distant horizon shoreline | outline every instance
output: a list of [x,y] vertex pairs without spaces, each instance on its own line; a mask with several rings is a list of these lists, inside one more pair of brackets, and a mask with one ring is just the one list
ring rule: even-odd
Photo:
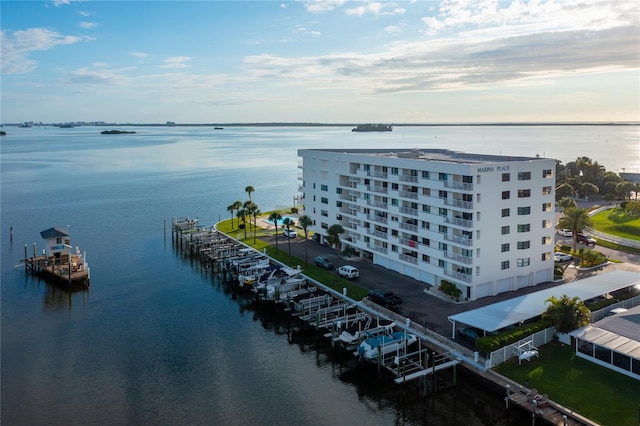
[[[69,124],[77,126],[89,126],[104,127],[113,126],[168,127],[219,127],[223,126],[232,127],[344,127],[350,127],[360,125],[373,123],[330,123],[308,122],[247,122],[211,123],[114,123],[97,122],[77,121],[75,122],[53,122],[49,123],[35,122],[9,123],[3,123],[2,126],[22,126],[27,123],[31,126],[58,126],[62,124]],[[588,122],[454,122],[432,123],[384,123],[390,124],[395,127],[432,127],[455,126],[639,126],[640,122],[630,121],[590,121]]]

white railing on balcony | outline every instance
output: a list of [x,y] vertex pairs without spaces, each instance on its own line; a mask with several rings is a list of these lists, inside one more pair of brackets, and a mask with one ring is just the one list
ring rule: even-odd
[[417,258],[414,257],[409,255],[404,254],[400,253],[402,254],[399,254],[399,259],[406,262],[414,264],[417,264]]
[[405,191],[400,191],[399,194],[399,196],[405,198],[418,199],[418,194],[417,192]]
[[367,219],[371,221],[374,221],[380,223],[386,224],[388,223],[388,219],[380,216],[374,215],[367,215]]
[[452,253],[448,252],[445,252],[445,257],[453,260],[460,263],[467,264],[472,264],[473,260],[471,257],[461,255],[461,254]]
[[472,191],[473,189],[473,184],[471,183],[462,182],[458,181],[450,181],[446,180],[448,181],[444,181],[444,186],[447,188],[458,189],[468,191]]
[[452,224],[464,227],[471,228],[473,227],[473,221],[471,220],[467,220],[459,218],[448,218],[444,221],[446,221],[446,223]]
[[377,207],[381,209],[385,210],[388,208],[388,204],[383,202],[372,200],[367,200],[367,204],[370,206]]
[[462,209],[471,210],[473,209],[473,202],[470,202],[457,199],[445,199],[445,205],[457,207]]
[[367,233],[381,239],[387,239],[387,233],[380,231],[378,231],[374,229],[368,228]]
[[403,229],[413,232],[418,232],[418,227],[419,226],[406,223],[400,223],[400,228]]
[[464,274],[459,272],[447,270],[445,270],[444,273],[445,275],[468,283],[472,281],[472,277],[469,275]]
[[418,178],[417,176],[407,175],[399,175],[399,180],[405,182],[409,182],[416,183],[418,182]]
[[388,250],[388,249],[380,245],[367,243],[367,247],[368,249],[381,253],[387,254]]
[[445,234],[445,240],[448,241],[456,243],[462,245],[467,246],[471,246],[472,244],[472,239],[464,236],[460,236],[452,235]]
[[406,214],[408,214],[414,216],[418,216],[418,210],[413,208],[407,207],[400,207],[400,212]]
[[388,173],[377,171],[369,171],[368,176],[371,177],[385,179],[385,181],[388,177]]
[[377,185],[368,185],[367,187],[368,191],[372,192],[381,193],[387,194],[388,192],[387,188]]

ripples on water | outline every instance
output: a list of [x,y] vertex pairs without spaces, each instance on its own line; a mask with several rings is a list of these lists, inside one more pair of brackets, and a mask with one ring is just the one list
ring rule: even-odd
[[[251,198],[265,211],[291,205],[299,187],[296,149],[314,147],[428,147],[520,155],[555,155],[570,162],[578,151],[610,167],[608,158],[598,156],[603,136],[618,152],[639,147],[625,140],[635,128],[396,128],[392,134],[353,134],[349,128],[231,128],[215,132],[206,128],[137,128],[135,135],[99,135],[100,128],[68,129],[4,129],[10,134],[1,139],[2,306],[2,424],[15,424],[219,424],[223,425],[436,424],[519,424],[505,415],[501,395],[493,395],[464,377],[456,387],[449,386],[447,374],[439,375],[440,390],[423,399],[413,383],[405,388],[381,383],[373,372],[331,352],[326,340],[315,335],[289,332],[289,317],[252,305],[175,252],[165,232],[173,216],[199,216],[201,224],[208,225],[229,217],[227,206],[236,200],[247,200],[246,185],[256,188]],[[93,276],[91,290],[70,294],[27,275],[18,263],[34,242],[42,249],[39,232],[52,226],[68,227],[73,245],[86,252]],[[581,152],[584,141],[598,142],[598,147]],[[618,157],[635,165],[640,155]],[[9,242],[9,226],[14,228],[13,242]]]

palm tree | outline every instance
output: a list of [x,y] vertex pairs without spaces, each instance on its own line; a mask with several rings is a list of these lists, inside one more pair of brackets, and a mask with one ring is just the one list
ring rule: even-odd
[[287,231],[287,238],[288,244],[289,258],[291,255],[291,247],[290,242],[291,244],[291,238],[289,237],[290,227],[294,222],[288,217],[285,217],[282,222],[285,227],[286,227]]
[[231,218],[232,220],[231,227],[233,230],[234,224],[234,212],[236,208],[235,209],[235,204],[232,204],[227,207],[227,211],[231,213]]
[[345,232],[343,227],[339,224],[335,224],[330,226],[327,230],[327,241],[331,247],[332,247],[339,244],[340,242],[340,234],[344,233]]
[[587,209],[575,207],[569,207],[564,212],[564,216],[558,220],[558,227],[561,229],[568,229],[572,231],[573,237],[573,251],[576,252],[577,238],[577,234],[584,231],[589,231],[594,228],[594,224],[588,214]]
[[275,235],[276,249],[276,253],[278,253],[278,222],[283,219],[279,212],[272,212],[269,217],[269,221],[274,224],[275,228]]
[[257,223],[257,218],[261,213],[261,211],[259,210],[257,205],[255,205],[255,208],[252,213],[253,213],[254,223],[254,237],[253,242],[255,245],[256,241]]
[[570,298],[565,294],[559,299],[552,296],[545,301],[551,304],[543,314],[543,318],[549,318],[555,327],[557,332],[566,333],[588,324],[590,317],[590,311],[579,297]]
[[239,212],[240,208],[242,207],[242,203],[239,201],[235,201],[232,205],[234,210],[237,212]]
[[302,215],[304,216],[299,217],[298,221],[304,232],[305,240],[305,264],[309,263],[308,262],[308,246],[307,248],[308,240],[308,227],[312,225],[313,223],[312,219],[307,215]]
[[247,235],[246,217],[249,216],[248,212],[243,207],[238,210],[237,215],[239,221],[242,220],[243,227],[244,233],[244,238],[246,241]]
[[255,189],[251,186],[246,186],[245,188],[245,192],[247,192],[249,197],[249,201],[252,201],[251,197],[251,193],[255,191]]
[[[242,207],[243,208],[245,212],[245,216],[248,216],[250,219],[253,215],[253,210],[257,208],[256,204],[249,200],[244,203]],[[249,223],[251,227],[251,220],[249,220]]]

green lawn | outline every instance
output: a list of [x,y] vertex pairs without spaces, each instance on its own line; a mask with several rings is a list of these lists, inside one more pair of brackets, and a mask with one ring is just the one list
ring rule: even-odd
[[540,348],[540,356],[528,362],[524,360],[520,366],[516,358],[495,367],[495,371],[519,383],[525,384],[530,388],[536,388],[539,393],[548,395],[550,399],[585,416],[605,426],[637,426],[640,419],[640,381],[612,371],[575,356],[572,348],[554,341]]
[[610,209],[601,212],[591,217],[596,229],[602,232],[621,237],[640,241],[640,217],[635,218],[631,218],[623,214],[621,209]]
[[[300,265],[303,270],[305,275],[320,282],[334,290],[342,293],[344,287],[347,289],[347,296],[354,300],[358,301],[368,295],[368,290],[350,281],[338,276],[336,271],[327,271],[314,265],[312,258],[307,265],[305,259],[301,259],[294,256],[289,256],[287,239],[283,237],[278,239],[278,250],[273,246],[260,239],[261,236],[271,236],[275,234],[275,229],[263,229],[259,227],[256,230],[256,238],[254,243],[253,225],[247,227],[246,240],[244,230],[238,229],[238,221],[234,219],[234,227],[231,226],[231,219],[218,223],[218,229],[228,235],[262,252],[266,249],[266,253],[271,257],[289,266],[294,267]],[[297,232],[304,238],[302,231]],[[302,244],[310,244],[309,240]],[[281,232],[281,227],[279,227],[277,232]]]

